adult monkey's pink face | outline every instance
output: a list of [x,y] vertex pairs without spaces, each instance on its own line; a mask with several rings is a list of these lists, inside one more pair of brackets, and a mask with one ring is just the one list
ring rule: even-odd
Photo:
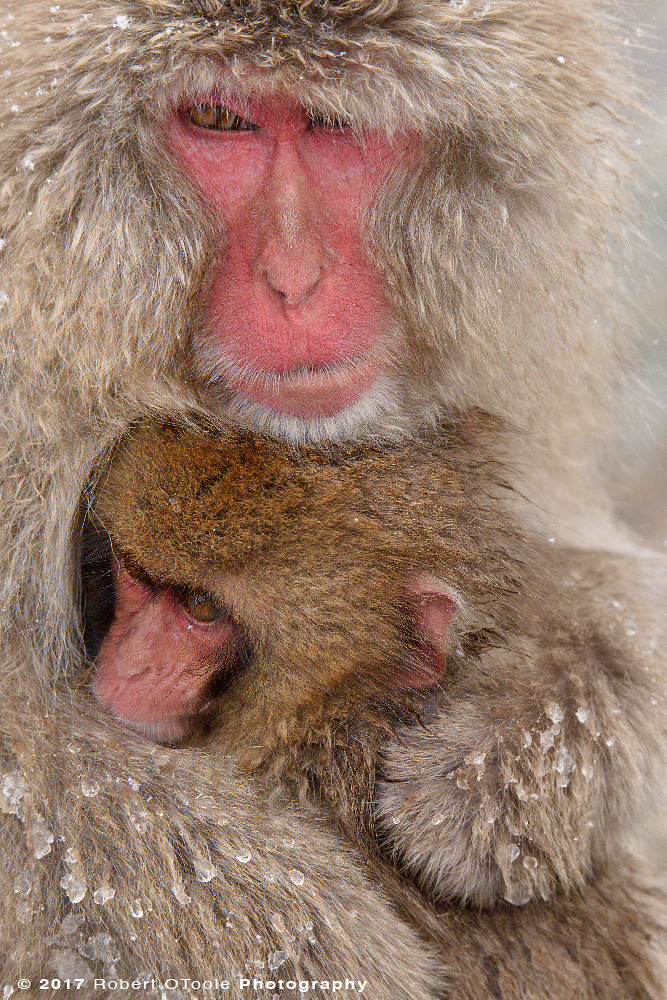
[[201,375],[221,393],[231,393],[232,401],[273,417],[310,419],[336,416],[377,391],[388,363],[389,311],[383,283],[362,242],[363,222],[372,201],[394,164],[409,155],[410,137],[369,130],[360,137],[343,121],[328,122],[283,94],[258,99],[210,96],[179,107],[167,121],[167,141],[185,173],[202,192],[220,221],[225,240],[213,269],[203,309],[203,325],[195,347],[195,363]]

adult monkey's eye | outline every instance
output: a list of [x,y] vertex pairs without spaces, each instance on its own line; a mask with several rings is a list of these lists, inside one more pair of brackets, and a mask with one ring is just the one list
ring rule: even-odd
[[224,613],[222,607],[209,595],[202,591],[188,590],[183,597],[183,603],[190,616],[196,621],[202,623],[211,623],[220,619]]
[[257,127],[246,119],[220,104],[212,102],[201,102],[187,106],[185,110],[186,117],[194,125],[201,128],[224,131],[240,131],[253,130]]
[[341,116],[330,115],[312,110],[309,113],[309,128],[323,127],[333,130],[341,130],[350,126],[350,121]]

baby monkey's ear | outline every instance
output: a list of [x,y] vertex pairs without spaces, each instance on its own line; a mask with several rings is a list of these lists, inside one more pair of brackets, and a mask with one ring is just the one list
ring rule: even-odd
[[412,619],[415,641],[415,651],[398,670],[397,682],[401,688],[412,689],[428,687],[437,682],[448,669],[448,658],[455,648],[459,631],[457,627],[458,619],[462,619],[462,601],[453,588],[432,575],[421,575],[409,580],[405,588],[406,603]]

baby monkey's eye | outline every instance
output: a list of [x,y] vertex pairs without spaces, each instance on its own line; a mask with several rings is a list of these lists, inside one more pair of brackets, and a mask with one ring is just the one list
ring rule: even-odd
[[194,620],[201,623],[211,623],[217,621],[224,616],[223,608],[209,595],[203,591],[188,590],[183,597],[183,603],[187,611]]
[[201,128],[224,131],[250,131],[256,128],[251,122],[220,104],[209,102],[202,102],[188,106],[185,111],[186,116],[191,123]]

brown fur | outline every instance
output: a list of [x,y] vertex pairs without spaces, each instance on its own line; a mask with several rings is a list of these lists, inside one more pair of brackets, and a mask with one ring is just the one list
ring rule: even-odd
[[[546,994],[558,1000],[656,1000],[661,996],[649,959],[654,928],[631,868],[618,856],[612,870],[581,892],[522,907],[501,906],[483,913],[444,905],[436,915],[409,886],[397,883],[395,870],[376,865],[371,869],[407,922],[421,926],[451,970],[440,970],[432,952],[397,917],[346,846],[330,834],[318,819],[276,802],[270,807],[238,778],[229,759],[190,750],[164,750],[125,732],[99,714],[82,690],[41,694],[16,677],[13,694],[24,711],[5,698],[0,705],[0,719],[13,753],[7,752],[2,786],[3,827],[0,878],[6,904],[0,912],[0,981],[13,984],[21,974],[34,984],[21,995],[38,998],[40,976],[83,977],[79,997],[105,996],[91,984],[92,975],[105,978],[230,977],[230,997],[243,1000],[235,971],[268,976],[268,956],[283,950],[289,956],[272,976],[320,979],[348,976],[369,981],[367,995],[389,999],[451,996],[461,1000],[542,1000]],[[89,887],[84,899],[73,905],[59,883],[70,874]],[[54,836],[49,855],[35,859],[41,825],[38,815]],[[196,880],[195,861],[212,861],[218,874],[207,884]],[[114,886],[115,897],[98,906],[91,894],[103,886]],[[129,906],[139,897],[145,916],[133,918]],[[27,651],[5,646],[3,656],[28,656]],[[137,1000],[151,991],[129,990],[123,994]],[[15,780],[25,776],[25,791]]]
[[[291,437],[335,437],[404,430],[451,406],[478,406],[518,427],[516,478],[529,481],[539,503],[522,511],[523,519],[558,520],[560,538],[575,524],[579,544],[603,533],[613,545],[603,489],[591,481],[599,451],[589,445],[613,429],[625,338],[609,247],[625,196],[617,144],[622,42],[594,0],[550,0],[528,6],[516,0],[472,0],[463,8],[447,4],[375,3],[252,5],[236,21],[220,3],[70,0],[59,5],[37,0],[13,6],[2,19],[4,75],[0,147],[3,274],[0,319],[6,362],[2,384],[3,469],[9,486],[2,518],[3,615],[18,627],[34,627],[55,656],[44,660],[43,679],[71,665],[76,575],[70,542],[81,488],[132,420],[150,408],[168,415],[198,403],[225,415],[224,399],[211,399],[193,377],[189,352],[212,248],[218,238],[196,192],[190,191],[160,142],[159,124],[166,105],[219,77],[219,59],[236,88],[257,81],[257,66],[308,102],[361,125],[410,125],[426,144],[423,170],[395,177],[369,221],[369,245],[387,276],[397,333],[390,346],[397,405],[357,414],[344,424],[333,420],[272,428]],[[251,424],[253,413],[228,415]]]
[[[409,655],[406,582],[420,573],[437,573],[461,598],[462,609],[473,603],[480,608],[491,593],[503,594],[519,587],[513,577],[521,551],[518,535],[498,520],[495,505],[491,505],[492,463],[484,460],[481,442],[489,438],[488,423],[480,419],[461,429],[452,424],[443,447],[431,439],[383,449],[357,445],[296,453],[289,446],[244,432],[225,434],[219,445],[166,427],[161,433],[150,427],[123,441],[95,501],[95,512],[118,549],[155,580],[212,591],[239,622],[259,661],[225,694],[223,717],[245,719],[243,730],[232,738],[236,756],[251,767],[266,755],[256,748],[299,743],[311,728],[354,712],[362,696],[370,704],[392,688],[392,666]],[[466,624],[467,609],[462,611],[460,631],[468,624],[466,644],[471,650],[487,643],[484,633],[497,622],[492,609]]]
[[[504,904],[480,912],[443,905],[436,914],[425,912],[411,892],[402,897],[405,917],[423,928],[439,945],[455,985],[451,994],[459,1000],[543,1000],[544,996],[561,1000],[624,1000],[663,996],[663,987],[657,978],[654,960],[665,928],[652,919],[653,893],[643,889],[631,859],[618,855],[612,868],[599,872],[591,884],[570,894],[557,893],[550,902],[533,901],[521,908]],[[395,875],[389,874],[383,881],[396,891]]]
[[[36,865],[47,870],[48,904],[33,929],[17,927],[8,887],[2,912],[3,975],[10,978],[28,959],[37,973],[56,952],[84,948],[87,931],[55,938],[50,921],[70,908],[57,886],[62,863],[58,829],[74,847],[89,828],[66,825],[73,801],[85,808],[100,801],[73,798],[79,774],[68,754],[51,756],[71,705],[93,757],[120,778],[133,742],[111,726],[104,728],[81,694],[63,688],[83,664],[78,620],[76,543],[81,492],[133,421],[149,412],[170,418],[196,407],[252,425],[255,414],[226,412],[225,399],[212,398],[193,375],[191,353],[203,283],[218,234],[195,192],[188,190],[160,141],[160,115],[183,93],[217,78],[221,59],[232,83],[275,80],[315,107],[349,116],[353,122],[413,127],[425,144],[423,169],[393,180],[368,221],[369,243],[393,295],[392,379],[399,390],[395,402],[350,418],[270,428],[283,436],[326,439],[402,432],[455,405],[495,413],[519,430],[512,479],[530,486],[537,505],[521,504],[520,523],[557,524],[557,544],[614,547],[619,539],[606,518],[607,500],[593,471],[616,412],[626,346],[609,235],[624,229],[625,165],[618,155],[623,39],[595,0],[429,2],[224,5],[173,0],[36,0],[6,5],[1,19],[3,69],[0,120],[0,225],[2,232],[0,439],[1,456],[0,543],[3,672],[0,689],[7,768],[18,766],[14,747],[33,749],[31,782],[57,833],[52,854]],[[375,891],[364,897],[362,936],[335,901],[340,878],[330,862],[330,839],[318,833],[313,847],[328,855],[312,910],[322,922],[334,914],[325,947],[332,964],[354,952],[358,968],[376,950],[391,982],[384,994],[421,996],[409,970],[423,968],[420,947],[406,942]],[[244,779],[225,770],[224,789],[234,823],[262,842],[260,808]],[[185,911],[164,896],[152,933],[155,968],[168,968]],[[200,758],[185,756],[177,777],[156,781],[160,795],[192,797],[194,787],[208,787]],[[17,877],[14,848],[24,850],[23,826],[10,814],[0,831],[6,888]],[[97,928],[101,919],[126,945],[136,924],[123,905],[103,919],[87,897],[82,906]],[[126,851],[102,832],[95,842],[127,883]],[[179,805],[158,839],[175,845],[191,812]],[[148,866],[161,860],[127,826],[128,845]],[[95,831],[118,822],[113,806],[100,812]],[[387,921],[387,947],[373,937],[375,924]],[[197,920],[190,950],[204,952]],[[238,961],[253,957],[245,936]],[[274,932],[258,917],[265,938]]]
[[[3,698],[0,714],[5,740],[0,802],[3,812],[0,878],[4,901],[0,913],[0,984],[15,985],[19,975],[33,981],[23,996],[39,998],[41,977],[85,980],[77,995],[90,999],[108,995],[93,978],[164,981],[168,977],[231,981],[227,996],[240,999],[249,994],[239,989],[239,976],[269,979],[366,979],[372,997],[433,1000],[444,975],[434,954],[394,913],[347,846],[314,817],[287,805],[269,804],[238,774],[230,758],[188,750],[168,751],[120,730],[96,709],[85,690],[41,691],[15,676],[12,703]],[[5,644],[3,669],[30,653]],[[215,877],[205,883],[196,876],[202,860],[215,866]],[[98,904],[92,894],[104,886],[116,889],[113,898]],[[149,988],[122,993],[131,997],[162,996]],[[138,898],[144,915],[133,917],[131,907]],[[366,913],[374,914],[375,929],[366,926]],[[45,844],[43,830],[51,831],[52,844]]]
[[[216,701],[206,745],[226,751],[247,769],[332,812],[342,830],[372,856],[389,853],[430,898],[492,904],[504,897],[517,905],[556,894],[553,908],[537,906],[539,931],[519,930],[524,956],[494,974],[527,985],[545,976],[551,993],[562,981],[590,996],[616,976],[632,991],[650,963],[641,936],[652,928],[650,913],[619,897],[638,933],[624,944],[619,923],[604,921],[609,954],[635,949],[622,974],[591,962],[573,982],[571,964],[547,955],[541,935],[564,918],[579,928],[591,906],[599,925],[609,876],[600,875],[607,864],[620,864],[623,835],[637,823],[664,761],[665,629],[641,585],[630,598],[633,561],[552,550],[527,541],[498,510],[501,471],[485,458],[498,430],[480,418],[402,447],[350,447],[294,453],[285,445],[230,431],[216,442],[171,428],[145,428],[124,442],[99,489],[95,509],[115,545],[155,580],[210,591],[242,626],[250,647],[249,664]],[[424,573],[452,588],[464,608],[448,640],[448,665],[433,721],[395,731],[402,718],[434,712],[433,695],[415,696],[412,705],[396,692],[391,669],[409,656],[405,583]],[[405,915],[442,945],[453,918],[444,911],[440,922],[408,893]],[[495,935],[515,934],[513,911],[502,908],[489,921]],[[667,592],[667,572],[658,563],[651,582],[652,599]],[[487,925],[463,921],[453,933],[468,943]],[[403,890],[376,859],[385,887],[401,901]],[[384,780],[375,785],[378,746]],[[482,935],[475,947],[486,949],[490,941]],[[507,964],[519,958],[504,949]]]
[[487,902],[495,891],[514,901],[550,896],[554,883],[581,886],[602,862],[612,862],[625,835],[638,829],[663,786],[664,740],[667,574],[663,560],[653,564],[572,553],[560,553],[543,564],[550,567],[550,594],[543,594],[532,606],[531,627],[510,628],[508,647],[483,653],[476,669],[458,675],[435,720],[422,732],[414,729],[385,754],[381,769],[389,784],[380,786],[380,824],[401,863],[438,897],[453,895]]

